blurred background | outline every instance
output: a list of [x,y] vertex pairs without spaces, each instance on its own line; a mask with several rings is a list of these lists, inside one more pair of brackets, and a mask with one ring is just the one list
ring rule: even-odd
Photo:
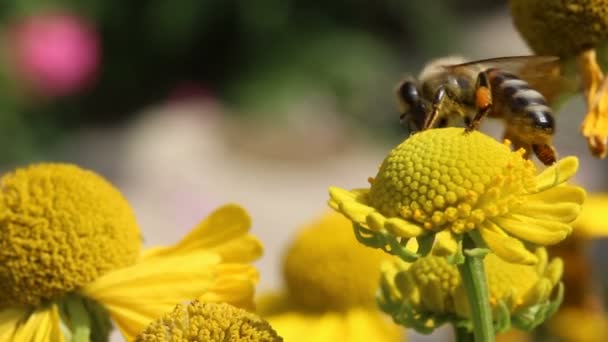
[[[530,53],[511,24],[506,5],[501,0],[421,1],[391,0],[376,1],[260,0],[256,1],[220,0],[134,1],[108,0],[10,0],[0,2],[0,170],[39,161],[68,161],[98,171],[119,187],[135,207],[147,244],[174,242],[213,209],[224,202],[240,202],[252,215],[255,233],[266,245],[265,257],[258,263],[261,270],[260,292],[281,287],[281,256],[294,231],[327,210],[327,186],[336,185],[346,188],[365,186],[387,152],[409,134],[399,123],[393,88],[405,74],[417,74],[427,60],[453,53],[475,59]],[[577,129],[584,112],[582,98],[573,98],[559,112],[556,145],[561,155],[578,154],[582,161],[577,181],[592,190],[606,190],[606,162],[592,159]],[[500,137],[501,124],[487,119],[482,129]]]

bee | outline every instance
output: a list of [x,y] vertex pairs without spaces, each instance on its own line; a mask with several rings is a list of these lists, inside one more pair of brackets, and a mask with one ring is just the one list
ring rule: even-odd
[[502,118],[506,125],[504,138],[510,140],[514,148],[524,148],[528,159],[532,151],[544,165],[552,165],[556,160],[556,151],[552,144],[552,138],[555,131],[555,122],[550,102],[571,85],[562,78],[559,58],[551,56],[518,56],[497,58],[468,62],[458,57],[448,57],[435,60],[425,66],[417,79],[410,77],[403,80],[398,86],[396,92],[401,112],[401,123],[410,125],[410,130],[422,130],[449,125],[454,118],[463,118],[466,132],[478,129],[481,121],[486,117]]

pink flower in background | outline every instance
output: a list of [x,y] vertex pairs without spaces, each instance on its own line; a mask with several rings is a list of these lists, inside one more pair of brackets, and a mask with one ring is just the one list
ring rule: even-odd
[[9,51],[13,56],[18,77],[24,80],[27,86],[40,94],[48,96],[59,96],[70,95],[90,85],[94,79],[100,65],[100,44],[98,34],[92,26],[85,19],[69,13],[43,13],[23,18],[14,24],[9,33]]

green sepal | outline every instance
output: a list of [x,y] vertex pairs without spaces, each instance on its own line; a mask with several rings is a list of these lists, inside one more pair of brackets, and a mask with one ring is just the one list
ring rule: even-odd
[[381,232],[376,232],[363,227],[357,223],[353,223],[353,229],[356,239],[361,243],[369,247],[380,249],[387,253],[394,255],[406,262],[413,262],[420,258],[420,254],[412,252],[405,247],[406,240],[402,240],[391,235]]
[[511,314],[508,307],[504,301],[500,300],[497,306],[496,320],[494,323],[494,328],[496,333],[502,333],[507,331],[511,329]]
[[562,282],[559,282],[557,289],[557,293],[555,299],[544,304],[537,305],[515,315],[512,318],[513,325],[519,329],[527,331],[531,331],[543,323],[553,315],[559,308],[563,300],[564,292],[564,287]]
[[91,300],[80,296],[76,294],[70,294],[58,303],[60,313],[62,330],[66,342],[108,342],[110,333],[113,328],[109,314],[102,306]]
[[462,239],[460,235],[458,238],[458,245],[456,253],[448,257],[447,258],[448,263],[449,263],[453,265],[460,265],[465,262],[465,257],[463,253]]
[[481,258],[485,257],[489,252],[490,254],[490,250],[486,248],[474,248],[466,250],[463,252],[468,256]]

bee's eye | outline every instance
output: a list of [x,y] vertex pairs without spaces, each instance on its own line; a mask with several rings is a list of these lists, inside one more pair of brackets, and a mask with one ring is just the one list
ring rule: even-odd
[[411,108],[416,107],[420,100],[419,94],[415,84],[411,81],[407,81],[402,83],[398,91],[399,95],[401,99],[404,103],[404,105],[408,105]]

